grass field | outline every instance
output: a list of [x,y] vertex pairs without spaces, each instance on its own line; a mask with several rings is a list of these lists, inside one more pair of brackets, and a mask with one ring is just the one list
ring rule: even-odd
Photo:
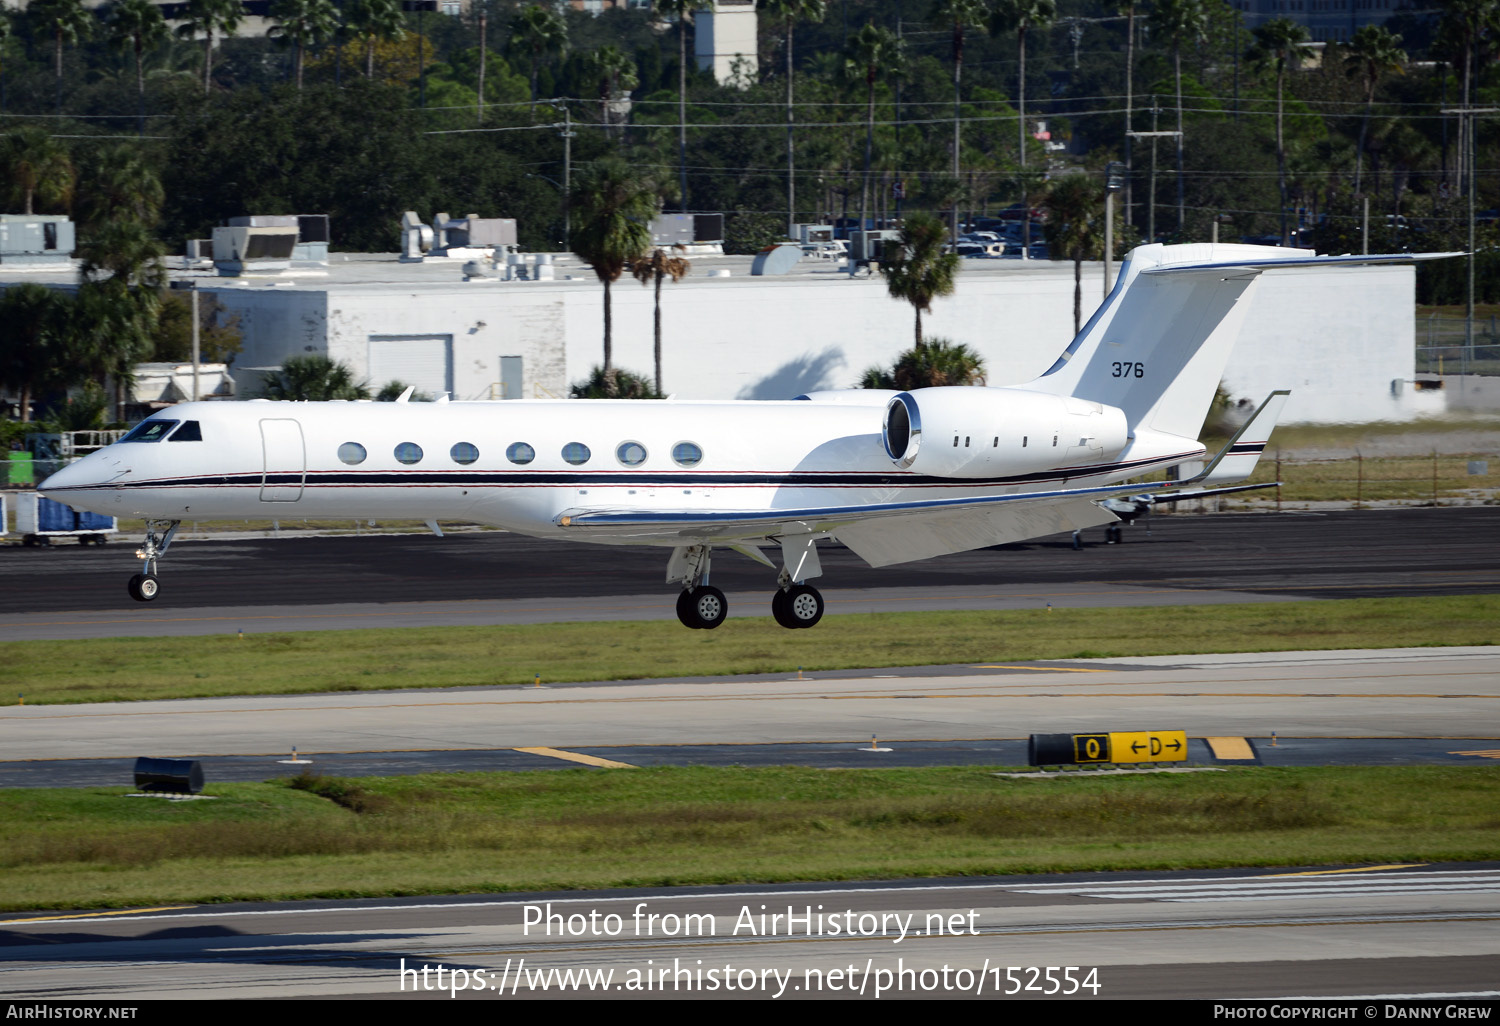
[[1236,769],[1220,773],[1031,781],[999,778],[982,768],[859,770],[698,768],[455,774],[352,780],[313,778],[212,786],[217,801],[123,798],[123,788],[0,791],[0,909],[108,907],[243,900],[1042,872],[1489,859],[1500,857],[1500,767]]
[[238,695],[495,685],[566,681],[735,674],[844,668],[1189,653],[1500,644],[1500,596],[1486,595],[1177,607],[830,615],[813,631],[786,632],[767,617],[734,618],[715,631],[687,631],[674,621],[400,629],[172,638],[137,638],[0,643],[0,693],[7,703],[66,703]]

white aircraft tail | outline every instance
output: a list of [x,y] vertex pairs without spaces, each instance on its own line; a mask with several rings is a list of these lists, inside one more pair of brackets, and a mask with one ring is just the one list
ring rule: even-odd
[[1443,254],[1318,257],[1306,251],[1257,246],[1213,244],[1167,246],[1156,244],[1137,247],[1128,255],[1112,292],[1050,370],[1023,387],[1056,395],[1076,397],[1123,409],[1133,437],[1160,433],[1191,439],[1198,437],[1262,272],[1273,268],[1394,263],[1451,255]]

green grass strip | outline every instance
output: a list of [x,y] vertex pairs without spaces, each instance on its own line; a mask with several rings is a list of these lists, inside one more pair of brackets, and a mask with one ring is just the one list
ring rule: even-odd
[[86,908],[222,901],[1079,871],[1483,860],[1500,856],[1500,766],[1438,767],[1239,768],[1212,773],[1028,780],[1000,779],[984,768],[860,769],[706,767],[465,774],[210,785],[215,802],[123,797],[121,788],[0,790],[0,909]]
[[716,631],[689,631],[674,621],[397,629],[169,638],[138,638],[0,643],[0,701],[36,704],[514,684],[592,680],[724,675],[847,668],[1195,653],[1500,644],[1500,596],[1486,595],[1229,605],[960,612],[914,612],[829,616],[813,630],[786,631],[766,617],[734,617]]

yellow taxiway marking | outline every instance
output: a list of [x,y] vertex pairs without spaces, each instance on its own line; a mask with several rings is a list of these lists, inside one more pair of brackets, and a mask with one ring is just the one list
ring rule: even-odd
[[1204,737],[1214,757],[1220,759],[1243,760],[1254,760],[1255,755],[1247,739],[1243,737]]
[[1500,749],[1489,749],[1487,750],[1474,750],[1449,752],[1448,754],[1494,759],[1500,759]]
[[629,764],[577,753],[560,750],[548,747],[519,747],[512,750],[524,753],[556,758],[603,768],[637,768]]
[[1373,872],[1406,868],[1416,868],[1426,865],[1425,863],[1416,863],[1412,864],[1394,864],[1323,871],[1311,871],[1275,874],[1267,874],[1267,878],[1314,876],[1343,874]]
[[971,664],[972,668],[981,669],[995,668],[1039,672],[1103,673],[1107,670],[1095,668],[1047,667],[1016,665],[987,664]]
[[87,913],[38,917],[30,918],[6,920],[0,920],[0,925],[23,923],[57,921],[77,919],[91,919],[106,916],[114,916],[129,915],[187,909],[197,907],[192,904],[182,906],[168,906],[153,908],[143,908],[104,912],[98,911]]

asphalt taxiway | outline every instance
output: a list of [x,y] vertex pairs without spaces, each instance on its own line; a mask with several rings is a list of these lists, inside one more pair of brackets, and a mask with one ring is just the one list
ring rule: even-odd
[[[136,603],[126,595],[125,580],[137,570],[129,539],[101,547],[6,548],[0,551],[0,637],[36,640],[385,627],[674,618],[675,587],[662,583],[665,549],[572,544],[491,532],[433,535],[301,537],[289,530],[284,537],[178,541],[161,563],[162,596],[152,603]],[[820,545],[824,575],[817,580],[832,616],[876,610],[976,609],[1278,601],[1321,598],[1477,594],[1500,590],[1500,506],[1153,516],[1126,527],[1122,545],[1103,545],[1102,530],[1089,531],[1080,551],[1067,535],[871,569],[841,545]],[[730,616],[768,616],[774,573],[736,553],[715,552],[712,581],[729,596]]]

